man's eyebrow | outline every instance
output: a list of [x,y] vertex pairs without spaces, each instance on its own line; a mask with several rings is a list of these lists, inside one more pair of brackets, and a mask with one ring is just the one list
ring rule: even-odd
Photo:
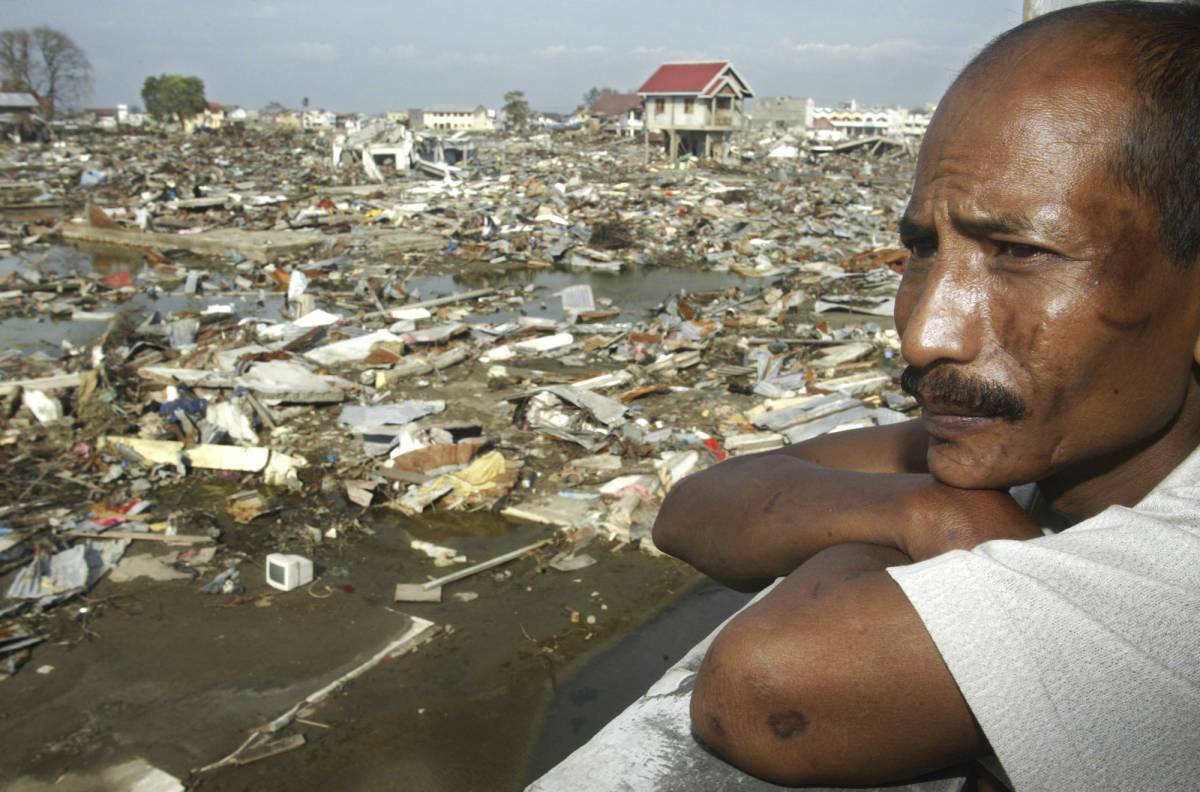
[[957,216],[951,219],[954,225],[960,232],[971,236],[984,237],[996,234],[1019,234],[1028,233],[1035,230],[1035,224],[1030,216],[1023,213],[1013,212],[1009,213],[993,214],[983,216]]

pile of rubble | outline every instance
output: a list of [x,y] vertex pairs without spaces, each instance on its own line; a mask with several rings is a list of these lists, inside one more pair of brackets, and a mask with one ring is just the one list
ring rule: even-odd
[[[9,604],[0,610],[0,660],[11,674],[52,633],[52,607],[89,591],[104,575],[194,579],[199,590],[236,597],[249,570],[275,551],[310,560],[370,529],[368,513],[415,519],[434,511],[495,511],[516,522],[550,528],[546,541],[487,559],[468,559],[452,545],[413,540],[413,551],[473,574],[533,551],[550,567],[570,570],[595,561],[581,550],[593,541],[655,553],[648,531],[664,494],[685,475],[731,456],[767,451],[831,431],[903,420],[914,404],[896,388],[899,341],[889,321],[905,253],[890,248],[913,162],[903,151],[809,160],[765,157],[722,168],[647,166],[641,145],[574,137],[480,142],[466,168],[433,181],[409,177],[355,186],[361,164],[337,168],[314,137],[173,140],[114,137],[6,153],[5,180],[37,185],[73,213],[2,223],[9,257],[0,271],[0,311],[15,322],[60,317],[97,328],[85,342],[64,342],[52,353],[13,348],[0,355],[0,483],[10,496],[0,513],[0,563]],[[629,280],[668,266],[721,273],[726,285],[692,294],[673,287],[637,311],[603,295],[603,273]],[[132,271],[52,273],[39,266],[58,239],[103,237],[144,251]],[[434,272],[499,278],[498,285],[423,295],[414,284]],[[424,581],[397,581],[397,599],[430,600],[460,574],[434,576]],[[549,268],[568,277],[550,289],[535,278]],[[208,483],[224,484],[224,497],[213,500]],[[238,526],[262,526],[251,541]]]

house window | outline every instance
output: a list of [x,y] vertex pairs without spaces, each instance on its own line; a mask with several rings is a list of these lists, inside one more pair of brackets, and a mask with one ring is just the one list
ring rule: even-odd
[[665,111],[665,98],[655,98],[655,114],[663,114]]
[[684,99],[684,114],[691,114],[694,110],[694,98],[689,97]]

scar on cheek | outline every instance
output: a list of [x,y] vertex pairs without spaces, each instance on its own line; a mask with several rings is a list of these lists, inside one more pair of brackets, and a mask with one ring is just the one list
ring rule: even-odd
[[788,710],[782,712],[772,713],[767,720],[767,724],[775,736],[782,740],[788,740],[802,734],[807,730],[809,723],[807,717],[801,712],[797,710]]
[[763,512],[767,514],[773,513],[776,502],[782,494],[782,491],[777,491],[768,499],[763,508]]
[[721,737],[725,736],[725,729],[719,717],[715,715],[710,715],[707,720],[710,733],[717,737]]

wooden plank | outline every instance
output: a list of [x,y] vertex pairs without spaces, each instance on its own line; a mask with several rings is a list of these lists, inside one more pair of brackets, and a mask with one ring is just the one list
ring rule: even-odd
[[80,373],[57,375],[46,377],[0,382],[0,396],[7,396],[19,389],[37,390],[63,388],[75,388],[81,386],[82,378]]
[[215,229],[196,234],[176,234],[120,228],[109,229],[74,223],[63,223],[58,232],[64,240],[90,242],[139,248],[182,249],[206,255],[225,257],[233,250],[249,259],[262,262],[293,254],[300,255],[325,243],[329,237],[319,234],[298,233],[293,231],[254,231],[239,229]]
[[125,539],[137,541],[148,541],[162,544],[179,545],[192,545],[214,541],[211,537],[200,535],[166,535],[159,533],[148,533],[129,531],[117,531],[107,530],[102,532],[67,531],[58,535],[76,538],[99,539]]
[[283,753],[303,746],[306,740],[303,734],[294,734],[245,749],[232,762],[239,766],[245,765]]
[[395,586],[394,602],[442,602],[442,587],[428,589],[419,583],[400,583]]

